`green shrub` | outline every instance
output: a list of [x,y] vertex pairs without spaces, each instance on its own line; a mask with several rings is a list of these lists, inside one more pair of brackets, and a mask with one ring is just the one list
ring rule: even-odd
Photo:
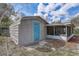
[[75,29],[74,32],[74,34],[79,34],[79,29]]

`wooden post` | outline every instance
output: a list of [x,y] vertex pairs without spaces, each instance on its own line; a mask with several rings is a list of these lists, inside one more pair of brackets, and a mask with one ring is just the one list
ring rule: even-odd
[[55,34],[55,26],[53,26],[54,30],[54,36]]
[[66,37],[67,35],[67,25],[66,27]]
[[72,33],[72,26],[71,28],[71,35]]

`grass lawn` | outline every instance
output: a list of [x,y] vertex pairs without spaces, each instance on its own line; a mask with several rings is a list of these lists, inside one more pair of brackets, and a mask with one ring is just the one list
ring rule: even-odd
[[35,49],[29,50],[28,51],[27,47],[19,46],[14,44],[14,42],[9,39],[11,38],[5,37],[0,36],[0,54],[1,56],[5,56],[9,55],[10,56],[72,56],[79,55],[79,52],[75,50],[74,51],[72,50],[59,50],[46,52],[42,52]]

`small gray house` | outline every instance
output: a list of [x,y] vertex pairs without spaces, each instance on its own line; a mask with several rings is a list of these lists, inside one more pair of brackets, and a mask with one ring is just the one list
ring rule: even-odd
[[55,23],[49,24],[43,19],[39,16],[25,16],[27,17],[23,17],[14,23],[10,26],[10,36],[13,41],[17,44],[22,45],[27,45],[31,43],[37,42],[41,40],[50,38],[55,39],[62,39],[67,41],[68,37],[70,37],[72,35],[73,31],[74,25],[70,23]]
[[25,45],[35,42],[39,42],[38,41],[46,38],[46,27],[45,26],[47,23],[45,20],[38,16],[25,16],[27,17],[23,17],[14,23],[10,26],[10,36],[11,38],[16,44]]

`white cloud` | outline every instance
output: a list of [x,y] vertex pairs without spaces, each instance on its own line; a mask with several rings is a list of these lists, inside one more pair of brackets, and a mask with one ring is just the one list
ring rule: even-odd
[[69,8],[74,7],[78,5],[79,5],[79,4],[75,3],[77,4],[70,3],[68,3],[64,5],[60,10],[60,11],[65,10],[63,11],[67,11]]
[[[77,4],[69,3],[50,3],[46,6],[42,3],[39,4],[37,9],[38,9],[37,13],[33,14],[36,15],[40,15],[41,16],[48,21],[48,20],[49,15],[48,17],[49,12],[52,17],[49,18],[50,19],[52,19],[52,23],[54,20],[55,22],[60,21],[60,16],[64,15],[66,17],[65,20],[69,20],[70,16],[70,14],[69,16],[67,10],[72,7],[76,7],[75,6],[79,5],[79,4],[75,3]],[[55,8],[59,6],[61,6],[61,8],[60,9],[55,11]],[[47,12],[44,14],[40,13],[42,12]],[[49,22],[50,22],[50,21],[49,20]]]
[[44,19],[48,20],[48,14],[45,14],[44,17]]
[[46,6],[45,10],[48,14],[49,11],[54,11],[56,7],[60,5],[61,6],[64,4],[60,3],[56,3],[58,4],[54,3],[50,3]]
[[43,14],[41,13],[35,13],[34,16],[41,16],[42,18]]
[[55,4],[54,3],[50,3],[46,6],[45,11],[45,12],[49,13],[47,12],[51,11],[55,9]]
[[60,21],[60,17],[56,16],[54,16],[50,19],[53,19],[52,22],[59,22]]
[[43,14],[41,12],[45,11],[45,5],[42,3],[40,3],[37,8],[37,13],[34,13],[34,16],[39,16],[43,17]]
[[60,8],[60,11],[64,11],[63,10],[65,11],[71,7],[71,4],[66,4]]
[[37,13],[34,13],[34,16],[38,16]]
[[67,13],[67,12],[63,10],[63,8],[59,10],[55,11],[55,8],[60,5],[61,6],[63,7],[63,5],[66,5],[61,3],[53,4],[52,3],[48,5],[45,10],[48,11],[47,13],[49,13],[49,11],[51,11],[51,15],[57,16],[62,15],[68,14]]
[[64,11],[52,11],[50,14],[55,16],[66,15],[68,13]]
[[45,11],[45,5],[42,3],[41,2],[38,6],[37,10],[39,10],[36,12],[40,13],[38,12]]

